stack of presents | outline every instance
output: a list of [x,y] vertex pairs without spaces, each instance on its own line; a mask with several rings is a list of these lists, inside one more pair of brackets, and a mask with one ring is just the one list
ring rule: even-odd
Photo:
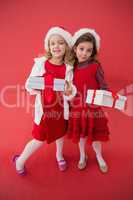
[[[114,94],[113,92],[105,90],[95,90],[89,89],[87,92],[86,104],[87,103],[93,105],[102,106],[106,107],[115,108],[119,110],[123,110],[125,109],[127,97],[118,94]],[[28,87],[32,89],[43,90],[47,87],[45,84],[45,78],[43,77],[30,77],[28,83]],[[52,87],[54,91],[64,91],[65,84],[65,80],[63,79],[54,79],[53,81],[53,85]],[[49,85],[48,87],[50,87]]]

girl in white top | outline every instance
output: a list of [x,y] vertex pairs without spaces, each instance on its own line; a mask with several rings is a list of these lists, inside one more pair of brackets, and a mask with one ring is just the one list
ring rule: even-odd
[[[60,27],[52,27],[46,35],[44,43],[45,45],[46,54],[44,57],[36,58],[35,63],[29,77],[26,82],[26,90],[32,95],[36,95],[35,104],[35,113],[34,126],[32,132],[33,138],[25,147],[23,151],[20,155],[15,155],[13,158],[14,164],[15,162],[16,172],[20,175],[25,175],[26,173],[25,163],[30,156],[45,143],[46,140],[48,144],[52,142],[56,141],[56,155],[58,166],[60,171],[63,171],[67,169],[67,163],[64,158],[62,152],[63,148],[64,136],[66,133],[66,121],[68,118],[68,113],[69,109],[68,105],[67,100],[72,98],[76,93],[76,88],[72,85],[73,73],[73,68],[69,63],[68,65],[69,54],[71,46],[71,34],[62,28]],[[29,81],[30,77],[37,77],[39,76],[44,76],[45,83],[45,87],[44,91],[34,90],[29,87]],[[61,91],[53,91],[54,83],[54,79],[62,79],[66,80],[67,84],[65,93],[69,96],[66,97]],[[70,86],[68,89],[68,85]]]

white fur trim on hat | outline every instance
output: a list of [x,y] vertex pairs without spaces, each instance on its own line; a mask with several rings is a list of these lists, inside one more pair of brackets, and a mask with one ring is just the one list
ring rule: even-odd
[[52,35],[57,34],[63,37],[66,42],[71,49],[72,43],[72,35],[67,31],[60,27],[53,27],[51,28],[50,28],[46,35],[46,36],[44,40],[44,46],[46,51],[48,51],[49,47],[48,46],[49,39]]
[[99,52],[100,46],[100,37],[94,29],[84,28],[81,29],[76,32],[75,33],[73,37],[72,38],[72,47],[80,37],[85,34],[88,33],[92,34],[96,41],[96,47]]

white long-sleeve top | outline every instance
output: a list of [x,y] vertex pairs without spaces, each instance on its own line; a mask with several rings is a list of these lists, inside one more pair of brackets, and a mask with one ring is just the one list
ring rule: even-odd
[[[39,58],[35,58],[34,61],[35,62],[32,69],[30,74],[25,84],[25,87],[28,92],[32,95],[36,95],[35,102],[35,110],[34,121],[38,126],[40,123],[41,119],[43,115],[43,109],[41,101],[41,93],[40,91],[36,91],[28,87],[29,78],[35,76],[43,76],[45,73],[45,63],[47,59],[46,57],[41,57]],[[72,83],[72,95],[68,97],[67,97],[64,95],[63,94],[64,100],[64,119],[66,119],[67,120],[69,116],[69,106],[68,101],[72,99],[76,94],[77,91],[75,86]],[[72,82],[73,78],[73,66],[66,64],[66,69],[65,80],[70,81]]]

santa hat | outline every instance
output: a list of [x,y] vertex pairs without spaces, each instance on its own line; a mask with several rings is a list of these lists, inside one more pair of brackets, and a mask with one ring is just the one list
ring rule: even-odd
[[53,27],[51,28],[50,28],[46,35],[45,39],[44,40],[44,46],[46,51],[48,51],[49,47],[48,42],[49,44],[49,39],[52,35],[57,34],[63,37],[66,42],[71,49],[72,43],[72,35],[67,31],[63,28],[61,27]]
[[75,33],[72,39],[72,46],[75,45],[76,41],[83,35],[87,33],[90,33],[95,39],[96,43],[96,47],[99,52],[100,46],[100,37],[96,32],[94,29],[85,28],[81,28],[83,29],[80,29],[76,32]]

